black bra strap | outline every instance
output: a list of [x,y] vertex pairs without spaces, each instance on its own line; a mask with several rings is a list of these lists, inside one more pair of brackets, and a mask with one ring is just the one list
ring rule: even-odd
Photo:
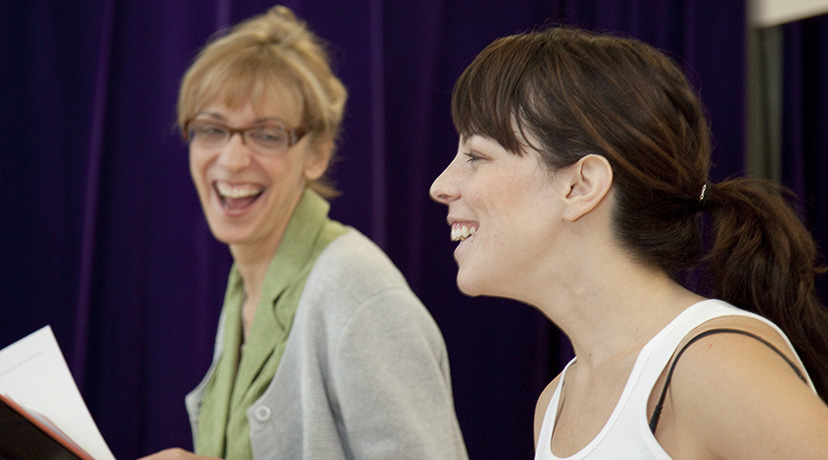
[[807,383],[807,381],[802,371],[798,368],[796,364],[771,343],[761,337],[749,332],[736,329],[721,328],[704,331],[693,338],[682,347],[677,354],[669,370],[661,395],[650,420],[650,428],[652,433],[655,434],[666,396],[666,393],[670,383],[674,370],[679,359],[685,350],[692,344],[698,340],[709,335],[720,333],[735,333],[749,336],[765,344],[783,358],[791,367],[800,379]]

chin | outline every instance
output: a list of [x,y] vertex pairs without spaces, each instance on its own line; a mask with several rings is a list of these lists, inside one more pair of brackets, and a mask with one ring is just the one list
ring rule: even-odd
[[237,242],[235,238],[229,237],[228,236],[221,233],[213,232],[211,232],[214,239],[223,244],[227,245],[231,245]]
[[486,294],[482,289],[483,284],[476,280],[472,279],[468,279],[461,274],[463,273],[458,273],[456,284],[461,293],[467,296],[471,297],[475,297]]
[[[491,297],[504,298],[518,300],[522,297],[520,289],[514,286],[508,281],[496,276],[488,276],[484,277],[478,276],[474,276],[468,272],[464,273],[461,269],[457,275],[456,282],[457,286],[461,293],[469,297]],[[498,275],[495,273],[487,273],[487,275]],[[479,275],[482,273],[478,272],[473,275]]]
[[212,236],[218,241],[224,244],[229,245],[243,243],[249,237],[235,229],[230,229],[220,225],[209,225]]

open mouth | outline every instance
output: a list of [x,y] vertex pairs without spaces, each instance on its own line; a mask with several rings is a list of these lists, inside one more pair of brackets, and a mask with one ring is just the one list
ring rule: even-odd
[[459,242],[463,241],[476,233],[478,227],[468,224],[454,223],[451,227],[451,241],[455,242]]
[[215,182],[214,188],[224,208],[230,210],[240,210],[249,206],[261,196],[264,191],[262,187],[250,185],[232,185],[221,182]]

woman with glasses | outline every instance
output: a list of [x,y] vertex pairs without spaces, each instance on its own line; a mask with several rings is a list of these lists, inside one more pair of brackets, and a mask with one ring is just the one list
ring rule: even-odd
[[[446,346],[437,325],[388,258],[360,232],[329,219],[327,198],[335,194],[325,174],[334,152],[347,92],[331,70],[326,52],[318,38],[285,7],[277,6],[240,24],[204,47],[182,79],[177,119],[190,148],[190,172],[211,231],[218,240],[228,244],[234,260],[227,287],[212,365],[202,383],[185,399],[193,429],[195,452],[200,456],[234,459],[465,459],[467,455],[454,410]],[[195,454],[172,448],[150,458],[195,458]]]
[[[513,298],[536,307],[568,336],[576,356],[539,397],[535,418],[536,459],[828,459],[828,407],[819,397],[828,398],[828,312],[814,294],[816,248],[813,239],[771,182],[737,178],[713,184],[708,178],[711,146],[703,106],[678,67],[660,52],[638,41],[566,28],[553,28],[497,39],[478,55],[456,83],[452,100],[453,119],[460,137],[456,157],[432,185],[431,197],[447,206],[458,269],[457,284],[465,294]],[[713,287],[713,299],[693,293],[678,281],[703,260],[709,270],[695,273]]]

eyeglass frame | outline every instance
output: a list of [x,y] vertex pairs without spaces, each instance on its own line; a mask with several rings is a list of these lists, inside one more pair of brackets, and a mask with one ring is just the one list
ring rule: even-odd
[[220,147],[226,146],[234,135],[238,133],[244,145],[259,153],[276,155],[284,152],[275,153],[261,152],[255,148],[255,141],[253,146],[248,145],[247,140],[246,133],[259,129],[266,128],[277,128],[285,131],[288,135],[288,142],[284,150],[288,149],[299,142],[302,138],[311,131],[305,126],[301,126],[294,128],[289,128],[279,125],[259,125],[243,128],[234,128],[216,121],[194,117],[185,121],[184,126],[184,132],[189,145],[193,142],[190,132],[189,126],[194,121],[206,123],[221,127],[229,133],[226,140]]

